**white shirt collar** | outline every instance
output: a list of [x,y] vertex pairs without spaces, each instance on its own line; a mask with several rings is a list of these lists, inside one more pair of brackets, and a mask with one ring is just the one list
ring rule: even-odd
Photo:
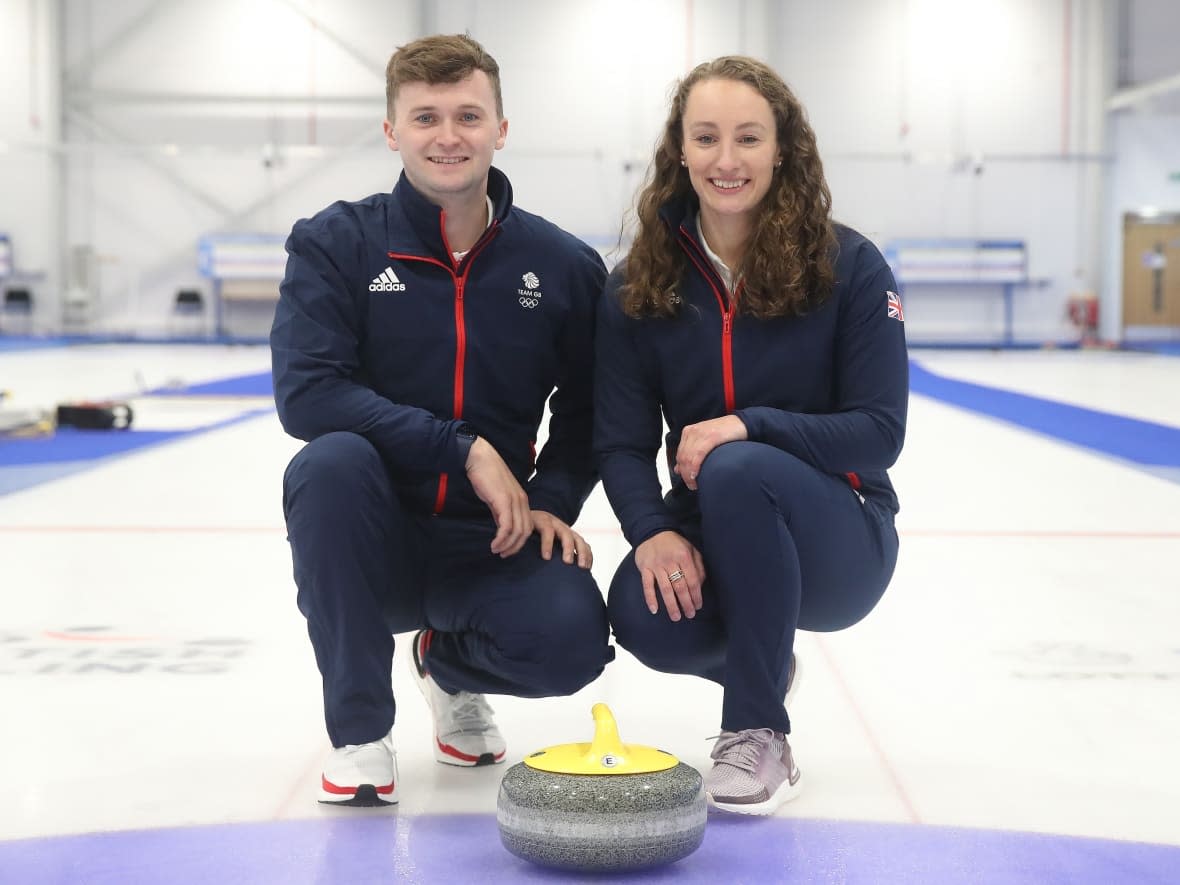
[[700,220],[699,213],[696,220],[696,229],[701,243],[707,256],[714,266],[726,287],[731,294],[735,289],[735,278],[733,273],[723,261],[710,247],[704,235]]

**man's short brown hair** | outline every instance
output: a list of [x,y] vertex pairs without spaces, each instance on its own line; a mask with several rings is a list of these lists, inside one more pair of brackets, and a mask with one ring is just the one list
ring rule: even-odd
[[387,63],[386,74],[387,115],[391,121],[394,117],[394,101],[401,86],[408,83],[423,82],[429,85],[458,83],[477,70],[483,71],[491,82],[495,98],[497,115],[503,119],[503,108],[498,65],[494,58],[476,41],[466,34],[458,35],[438,35],[421,38],[398,48]]

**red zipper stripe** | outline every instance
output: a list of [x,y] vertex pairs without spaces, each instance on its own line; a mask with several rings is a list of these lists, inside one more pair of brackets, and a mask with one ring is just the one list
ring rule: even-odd
[[[499,224],[494,219],[488,230],[461,262],[455,262],[446,233],[445,221],[446,213],[440,209],[440,227],[444,246],[453,259],[449,266],[434,258],[391,252],[386,252],[389,258],[400,260],[425,262],[443,268],[452,276],[456,291],[454,312],[456,333],[456,351],[453,396],[453,418],[461,419],[463,414],[466,347],[467,337],[465,324],[464,293],[467,280],[474,259],[489,243]],[[439,483],[433,513],[442,513],[445,503],[449,475],[443,472],[439,477]],[[456,272],[465,262],[466,266],[461,275]]]
[[453,416],[457,419],[462,417],[464,398],[464,388],[466,345],[466,337],[464,303],[464,291],[467,276],[466,272],[455,280],[456,294],[454,308],[456,335],[456,355],[455,378],[453,396]]
[[[712,263],[683,225],[678,229],[682,235],[681,245],[690,259],[709,284],[721,308],[723,321],[722,344],[722,353],[725,399],[727,412],[732,412],[735,407],[735,394],[732,359],[732,332],[733,308],[727,304],[714,280],[715,274],[710,272]],[[845,476],[853,490],[859,493],[862,486],[860,478],[855,472],[847,472]],[[738,284],[739,294],[743,283]]]
[[732,340],[733,307],[722,294],[714,279],[715,275],[708,270],[711,266],[708,257],[702,252],[683,226],[679,229],[687,243],[697,250],[697,254],[682,244],[689,258],[709,284],[718,302],[723,322],[722,333],[722,362],[726,413],[734,411],[736,399],[733,370]]

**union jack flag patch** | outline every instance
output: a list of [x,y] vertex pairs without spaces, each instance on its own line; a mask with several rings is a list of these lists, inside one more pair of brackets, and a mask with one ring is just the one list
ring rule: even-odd
[[887,316],[904,323],[904,315],[901,300],[898,294],[892,291],[887,291]]

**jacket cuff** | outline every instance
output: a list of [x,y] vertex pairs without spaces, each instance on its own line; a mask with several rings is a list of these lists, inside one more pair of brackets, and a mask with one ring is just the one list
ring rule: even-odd
[[681,532],[679,524],[669,517],[644,519],[633,526],[627,528],[624,533],[627,540],[633,549],[656,534],[665,531]]

